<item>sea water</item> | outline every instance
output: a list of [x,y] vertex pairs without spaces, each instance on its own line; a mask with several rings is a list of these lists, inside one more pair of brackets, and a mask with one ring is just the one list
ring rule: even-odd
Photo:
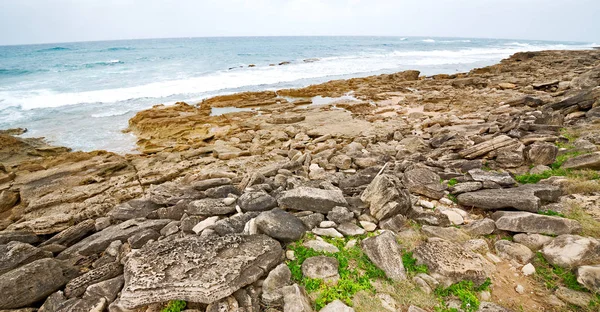
[[29,129],[25,137],[45,137],[51,143],[86,151],[101,149],[124,153],[135,149],[135,136],[121,132],[127,127],[129,119],[137,112],[157,104],[172,104],[178,101],[196,103],[207,97],[243,91],[269,90],[300,87],[333,79],[356,77],[414,69],[420,70],[424,75],[464,72],[476,67],[491,65],[517,52],[551,49],[584,49],[592,47],[593,43],[485,39],[409,37],[229,37],[225,38],[191,38],[136,40],[9,46],[0,46],[0,129],[20,127]]

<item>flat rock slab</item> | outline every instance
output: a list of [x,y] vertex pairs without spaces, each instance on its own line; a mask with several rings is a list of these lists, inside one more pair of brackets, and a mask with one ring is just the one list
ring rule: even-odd
[[310,211],[323,213],[327,213],[337,206],[349,206],[341,190],[329,190],[307,187],[298,187],[287,191],[279,198],[278,202],[281,207],[295,210]]
[[587,154],[574,157],[569,159],[564,162],[561,168],[568,169],[585,169],[600,170],[600,152],[594,152],[596,153]]
[[181,300],[209,304],[229,296],[239,289],[256,281],[283,260],[283,251],[279,242],[264,235],[227,235],[222,237],[206,239],[194,236],[170,240],[169,239],[147,244],[137,252],[130,255],[125,265],[125,283],[120,300],[122,306],[129,309],[170,300]]
[[513,186],[517,183],[508,173],[504,172],[499,172],[487,171],[480,169],[473,169],[468,171],[469,174],[474,181],[485,183],[486,182],[493,182],[501,186],[505,187],[509,187]]
[[361,242],[361,247],[370,260],[379,268],[384,271],[387,277],[395,281],[406,280],[406,274],[402,259],[402,253],[400,245],[396,241],[394,234],[390,231],[386,231],[380,235],[366,239]]
[[520,186],[516,188],[502,189],[487,189],[474,192],[459,194],[457,198],[460,205],[468,207],[475,207],[487,210],[494,210],[508,208],[512,208],[524,211],[537,212],[544,204],[557,201],[561,194],[560,188],[552,185],[538,184],[530,184]]
[[494,266],[482,257],[482,256],[467,250],[455,243],[440,239],[431,239],[414,250],[414,255],[419,264],[426,264],[433,276],[439,276],[441,280],[445,280],[450,284],[465,280],[469,280],[478,285],[482,284],[494,272]]
[[498,229],[513,232],[541,234],[554,235],[570,234],[575,233],[581,230],[581,225],[577,221],[561,217],[541,215],[528,212],[497,211],[492,216]]
[[16,242],[11,242],[5,245],[0,245],[0,275],[20,266],[33,262],[33,261],[45,258],[52,258],[52,253],[32,246],[28,244],[15,241]]

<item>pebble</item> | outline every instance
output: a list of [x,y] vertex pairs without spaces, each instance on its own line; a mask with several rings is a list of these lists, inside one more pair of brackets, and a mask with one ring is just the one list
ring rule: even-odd
[[449,199],[444,197],[440,199],[439,198],[439,202],[442,204],[450,206],[454,205],[454,203]]
[[322,221],[319,226],[321,228],[331,228],[336,226],[336,223],[332,221]]
[[524,275],[527,276],[534,274],[536,271],[535,267],[530,263],[526,264],[528,265],[523,266],[523,268],[521,270]]
[[295,252],[291,250],[287,250],[286,253],[286,258],[289,260],[296,260],[295,253]]
[[344,236],[336,230],[332,228],[316,228],[312,230],[313,233],[317,235],[332,237],[337,238],[343,238]]
[[520,284],[516,286],[515,291],[520,294],[524,294],[525,292],[525,288],[521,285]]
[[434,209],[435,207],[435,205],[431,202],[423,200],[419,200],[418,203],[419,206],[429,209]]
[[[229,197],[224,199],[223,198],[223,203],[228,206],[233,204],[236,200],[237,199]],[[240,206],[236,206],[236,211],[237,209]]]

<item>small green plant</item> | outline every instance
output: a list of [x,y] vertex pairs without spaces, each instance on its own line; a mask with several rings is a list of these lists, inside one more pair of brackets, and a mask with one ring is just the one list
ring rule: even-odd
[[596,172],[589,172],[578,170],[572,170],[560,168],[554,168],[556,169],[547,170],[541,173],[537,174],[526,173],[524,174],[515,176],[516,181],[522,184],[534,184],[539,182],[540,180],[549,178],[553,176],[562,176],[572,178],[580,178],[590,180],[596,180],[600,179],[600,174]]
[[[488,278],[481,286],[475,286],[472,281],[462,281],[445,288],[438,287],[435,291],[436,296],[440,299],[441,307],[446,307],[445,298],[452,296],[457,297],[461,302],[461,309],[468,312],[478,311],[480,303],[477,297],[477,293],[485,290],[489,290],[492,281]],[[446,308],[440,308],[438,311],[453,311]]]
[[409,275],[415,275],[419,273],[423,273],[427,274],[428,272],[428,267],[425,265],[417,265],[417,260],[413,257],[413,253],[404,251],[402,255],[402,259],[405,269]]
[[179,312],[185,309],[185,308],[187,304],[185,301],[181,300],[172,300],[171,302],[170,300],[166,307],[161,310],[161,312]]
[[534,265],[536,268],[536,277],[550,290],[555,290],[558,286],[563,285],[568,288],[578,291],[587,291],[582,285],[577,282],[576,275],[570,270],[551,265],[543,256],[540,252],[537,252],[534,261]]
[[587,154],[586,152],[576,151],[571,151],[558,156],[557,157],[554,163],[549,166],[553,169],[558,169],[562,166],[564,162],[571,158],[585,154]]
[[450,199],[452,202],[457,203],[458,203],[458,200],[456,196],[452,194],[448,194],[447,196],[449,200]]
[[552,210],[549,209],[547,210],[538,211],[538,214],[550,216],[556,216],[565,218],[566,216],[563,214],[559,212]]
[[450,179],[447,183],[448,187],[452,187],[456,185],[457,183],[458,185],[458,180],[454,178]]

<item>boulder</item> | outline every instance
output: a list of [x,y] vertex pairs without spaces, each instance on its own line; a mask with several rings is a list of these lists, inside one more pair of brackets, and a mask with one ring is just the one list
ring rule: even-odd
[[510,259],[514,259],[521,264],[526,264],[532,259],[534,255],[532,251],[524,245],[506,240],[498,240],[494,245],[497,252],[502,257]]
[[360,199],[365,203],[369,205],[370,214],[378,220],[381,220],[392,217],[398,214],[407,215],[410,211],[412,205],[408,191],[400,188],[401,184],[399,180],[395,176],[383,174],[375,178],[364,191],[361,195]]
[[140,250],[129,255],[125,267],[125,284],[120,299],[120,305],[128,309],[171,300],[182,300],[208,304],[226,298],[239,289],[256,281],[282,261],[283,251],[279,242],[263,235],[228,235],[221,237],[210,237],[210,239],[203,239],[197,236],[191,236],[175,239],[167,239],[147,244]]
[[284,192],[278,200],[280,207],[296,210],[305,210],[322,213],[327,213],[337,206],[348,206],[348,205],[343,195],[341,190],[329,190],[306,187],[298,187]]
[[0,192],[0,213],[7,211],[16,205],[20,198],[19,193],[7,190],[4,190]]
[[475,145],[470,147],[466,148],[459,152],[460,156],[466,159],[474,159],[500,148],[517,143],[517,140],[513,139],[506,135],[500,135],[496,137],[484,142]]
[[160,233],[158,231],[151,229],[147,229],[142,231],[138,232],[127,239],[127,241],[132,249],[139,249],[149,241],[152,240],[156,240],[160,237]]
[[232,204],[228,205],[224,203],[223,199],[216,198],[206,198],[204,199],[196,200],[189,203],[184,211],[190,215],[210,216],[221,215],[225,215],[230,214],[236,212],[235,205]]
[[233,234],[242,233],[247,222],[256,217],[261,213],[259,212],[248,212],[244,213],[239,213],[228,218],[218,220],[215,224],[209,227],[221,236],[229,234]]
[[336,223],[339,224],[352,221],[354,218],[354,214],[351,212],[345,207],[341,207],[337,206],[339,207],[334,207],[327,215],[327,219]]
[[551,242],[545,245],[541,251],[544,257],[550,264],[566,268],[573,268],[585,265],[592,265],[600,263],[600,241],[594,238],[575,235],[564,234],[557,237]]
[[524,153],[525,146],[519,142],[514,145],[506,146],[495,151],[496,157],[495,159],[499,166],[503,168],[515,168],[519,167],[523,164],[525,160]]
[[402,180],[405,187],[412,193],[420,194],[433,199],[441,199],[445,194],[446,186],[440,182],[441,180],[438,174],[430,170],[423,168],[415,168],[405,172]]
[[488,277],[490,277],[494,270],[494,266],[480,255],[467,250],[455,243],[441,239],[430,239],[418,247],[413,251],[418,264],[424,264],[428,266],[431,275],[440,281],[444,281],[448,285],[464,280],[468,280],[473,281],[476,285],[480,285],[485,282]]
[[276,267],[269,273],[267,277],[264,281],[262,285],[262,301],[268,306],[279,306],[283,304],[283,295],[281,291],[281,288],[289,285],[291,280],[291,271],[284,262]]
[[61,288],[72,278],[76,276],[77,272],[74,268],[68,266],[59,261],[50,258],[46,258],[32,262],[4,274],[0,276],[0,309],[14,309],[31,306],[32,304],[40,301]]
[[476,236],[488,235],[493,233],[496,228],[494,220],[486,218],[474,221],[462,227],[462,229],[471,235]]
[[577,281],[591,291],[595,293],[600,293],[600,265],[593,265],[587,266],[580,266],[577,270]]
[[554,216],[541,215],[528,212],[498,211],[491,216],[495,221],[497,229],[513,232],[530,233],[552,235],[570,234],[575,233],[581,230],[581,226],[579,222],[570,219]]
[[466,193],[461,194],[457,196],[458,202],[461,206],[481,208],[485,210],[494,210],[506,208],[512,208],[524,211],[537,212],[544,204],[557,201],[561,194],[559,187],[551,185],[541,184],[527,184],[515,188],[503,189],[489,189]]
[[317,256],[308,258],[303,262],[301,267],[303,276],[308,278],[315,279],[321,279],[329,284],[336,284],[339,279],[339,275],[338,270],[339,264],[337,259],[332,257],[322,256]]
[[266,211],[271,209],[277,207],[277,201],[270,195],[264,192],[258,192],[247,192],[241,195],[238,199],[238,204],[243,211]]
[[535,165],[549,165],[555,162],[556,158],[558,154],[558,147],[553,144],[545,142],[539,142],[531,145],[527,148],[526,153],[527,159],[530,164]]
[[562,164],[561,168],[568,169],[583,169],[600,170],[600,152],[593,153],[581,155],[568,159]]
[[256,225],[260,231],[282,242],[287,243],[295,241],[300,239],[308,229],[305,225],[299,218],[292,214],[279,209],[274,209],[270,211],[262,212],[255,220]]
[[28,244],[14,241],[4,245],[0,245],[0,275],[10,271],[18,267],[35,261],[40,259],[52,257],[52,253],[32,246]]
[[559,286],[555,293],[556,296],[563,301],[569,304],[584,308],[589,307],[591,302],[595,297],[590,293],[573,290],[565,287]]
[[448,189],[450,193],[455,195],[468,192],[473,192],[479,190],[483,187],[482,182],[478,182],[477,181],[473,182],[466,182],[458,183]]
[[82,298],[105,298],[108,303],[113,302],[116,298],[118,294],[121,290],[124,284],[124,278],[122,274],[116,277],[88,286]]
[[387,277],[395,281],[401,281],[406,279],[406,274],[402,260],[402,252],[401,248],[392,232],[387,231],[377,236],[364,239],[361,243],[361,247],[370,260],[379,268],[384,271]]
[[503,172],[486,171],[481,169],[473,169],[468,171],[469,174],[474,181],[483,182],[481,183],[489,182],[493,182],[503,187],[511,187],[516,185],[516,181],[511,177],[509,173]]
[[537,234],[527,234],[521,233],[513,236],[513,240],[518,243],[522,244],[534,251],[541,249],[544,245],[548,243],[554,239],[553,237]]

